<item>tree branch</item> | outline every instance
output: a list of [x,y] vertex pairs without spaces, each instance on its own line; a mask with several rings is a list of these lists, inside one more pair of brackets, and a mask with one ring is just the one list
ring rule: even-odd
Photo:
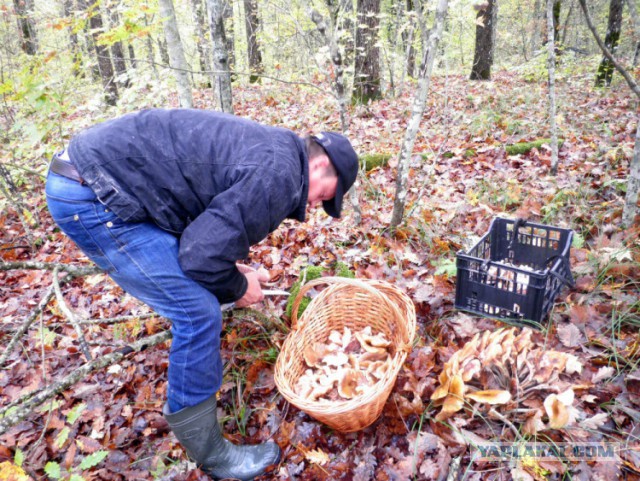
[[579,0],[583,12],[588,26],[604,55],[614,66],[625,79],[631,89],[638,97],[640,100],[640,87],[634,80],[627,71],[615,58],[603,42],[596,30],[589,13],[585,0]]
[[62,271],[66,272],[74,277],[78,277],[105,272],[103,270],[97,267],[89,267],[77,266],[61,263],[40,262],[26,261],[21,261],[17,262],[0,262],[0,271],[17,270],[55,270],[56,268]]

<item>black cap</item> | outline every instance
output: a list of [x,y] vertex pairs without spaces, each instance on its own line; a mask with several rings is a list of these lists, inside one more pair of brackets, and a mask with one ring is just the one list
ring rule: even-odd
[[335,218],[339,218],[341,213],[343,197],[355,182],[357,176],[359,165],[357,155],[351,144],[347,138],[340,134],[332,132],[323,132],[312,137],[326,152],[338,175],[338,179],[335,198],[323,201],[323,208],[329,215]]

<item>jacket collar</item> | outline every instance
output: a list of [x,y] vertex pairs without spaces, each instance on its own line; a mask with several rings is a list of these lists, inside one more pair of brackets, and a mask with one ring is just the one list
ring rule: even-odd
[[300,200],[298,205],[287,217],[303,222],[305,221],[306,217],[309,186],[309,165],[307,151],[303,140],[299,137],[296,139],[299,153],[301,166],[301,187]]

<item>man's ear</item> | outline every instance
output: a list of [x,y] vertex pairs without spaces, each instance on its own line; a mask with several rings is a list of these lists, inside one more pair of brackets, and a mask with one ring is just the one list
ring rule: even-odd
[[324,169],[329,165],[330,161],[327,155],[326,154],[324,155],[320,155],[313,158],[310,163],[310,170]]

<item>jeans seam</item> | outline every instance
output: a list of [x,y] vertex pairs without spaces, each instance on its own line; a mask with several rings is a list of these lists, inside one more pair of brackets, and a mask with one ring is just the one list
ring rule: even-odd
[[[139,270],[143,275],[149,281],[169,299],[175,300],[176,304],[180,306],[183,311],[187,316],[189,321],[190,334],[190,338],[193,338],[193,328],[194,322],[187,309],[184,308],[181,301],[173,296],[160,285],[156,283],[150,275],[146,271],[127,250],[126,245],[123,245],[121,249],[117,249],[127,256],[130,260]],[[182,384],[185,385],[186,369],[183,368],[181,376],[182,378]],[[182,398],[180,402],[183,406],[186,404],[184,391],[180,393]],[[190,345],[187,354],[187,358],[191,353],[192,345]]]

